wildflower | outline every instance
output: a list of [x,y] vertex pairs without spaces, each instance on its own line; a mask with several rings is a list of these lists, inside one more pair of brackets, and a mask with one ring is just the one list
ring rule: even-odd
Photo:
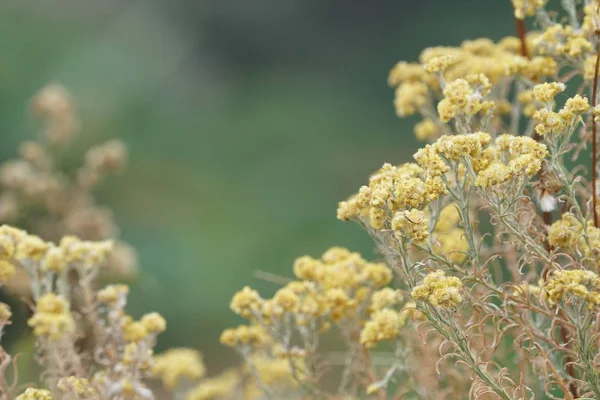
[[388,84],[393,87],[398,87],[401,83],[406,82],[414,83],[415,82],[427,82],[425,81],[433,82],[434,80],[429,77],[422,65],[414,63],[409,63],[401,61],[395,65],[393,69],[390,72],[388,78]]
[[98,398],[98,393],[94,387],[90,383],[87,379],[74,376],[70,376],[65,378],[62,378],[58,381],[57,386],[58,390],[64,393],[75,394],[78,399],[94,399]]
[[553,223],[550,228],[548,234],[548,241],[550,245],[568,250],[576,254],[580,254],[586,257],[591,256],[594,250],[600,248],[600,228],[593,226],[593,221],[588,221],[586,230],[580,222],[574,215],[568,213],[564,213],[561,218]]
[[257,292],[253,290],[246,286],[240,291],[235,294],[232,299],[230,304],[230,308],[236,313],[246,318],[250,317],[255,310],[258,309],[263,300]]
[[303,360],[296,358],[291,360],[278,358],[275,359],[261,355],[253,355],[251,361],[255,367],[261,380],[268,385],[275,383],[281,384],[286,383],[292,387],[297,385],[296,381],[292,376],[290,362],[294,364],[294,368],[298,378],[302,379],[305,369]]
[[574,96],[574,97],[567,99],[565,105],[559,114],[567,121],[571,124],[573,120],[574,122],[575,117],[580,115],[589,110],[590,106],[587,98],[579,95]]
[[535,127],[536,132],[540,135],[545,135],[551,133],[560,133],[565,130],[567,121],[563,117],[560,113],[554,112],[544,108],[537,111],[533,114],[533,120],[538,123]]
[[233,391],[238,387],[240,378],[239,372],[231,370],[228,370],[218,376],[205,379],[194,388],[187,393],[185,400],[212,400],[220,398],[230,398]]
[[129,286],[121,284],[116,285],[110,285],[98,291],[97,297],[100,302],[106,303],[112,306],[116,306],[123,307],[125,304],[126,298],[129,292]]
[[435,226],[435,232],[445,232],[455,228],[461,219],[458,209],[458,205],[453,203],[446,206],[441,210],[439,217]]
[[391,223],[390,218],[395,212],[406,210],[410,208],[420,208],[434,200],[446,192],[445,186],[438,176],[447,171],[447,167],[439,156],[430,150],[430,145],[415,155],[416,160],[428,170],[426,175],[424,169],[415,164],[405,164],[397,167],[390,164],[384,164],[381,169],[371,176],[368,187],[362,187],[358,194],[346,201],[339,204],[338,217],[344,220],[358,218],[366,220],[373,229],[384,229],[386,225]]
[[416,286],[410,295],[416,300],[421,300],[430,303],[433,307],[454,308],[462,301],[462,297],[460,293],[462,286],[460,279],[453,277],[446,277],[444,271],[440,270],[428,274],[421,285]]
[[480,155],[484,147],[490,143],[491,139],[489,134],[482,132],[477,132],[479,133],[451,136],[444,136],[440,137],[434,146],[437,153],[451,160],[458,160],[465,157],[474,158]]
[[134,321],[127,321],[123,327],[123,335],[124,339],[128,342],[138,342],[146,338],[149,332],[146,326],[142,322]]
[[147,314],[143,315],[140,321],[142,325],[144,325],[148,332],[154,334],[161,333],[165,331],[166,327],[166,322],[164,318],[159,314],[154,312]]
[[250,326],[245,325],[241,325],[236,328],[225,329],[222,333],[220,339],[221,344],[230,347],[235,347],[239,345],[247,345],[256,346],[270,341],[270,339],[265,331],[259,326],[254,325]]
[[428,145],[418,151],[414,154],[414,158],[420,166],[427,170],[427,172],[433,176],[439,176],[449,171],[449,168],[446,164],[437,153],[435,147]]
[[587,303],[588,308],[591,309],[600,304],[600,279],[597,274],[591,271],[581,270],[566,270],[558,271],[553,272],[542,290],[543,298],[552,306],[556,306],[558,302],[563,301],[565,302],[572,298],[578,299]]
[[594,107],[593,112],[594,122],[600,122],[600,105],[596,105],[598,106]]
[[468,256],[469,245],[463,229],[459,228],[453,228],[446,231],[440,231],[436,230],[433,241],[433,249],[435,253],[445,255],[450,260],[456,263],[462,263]]
[[329,317],[332,321],[337,322],[341,320],[345,315],[348,309],[350,304],[350,300],[348,296],[344,290],[339,288],[332,288],[327,290],[324,294],[324,300],[326,304],[327,309],[329,313]]
[[152,368],[152,374],[156,377],[160,378],[166,389],[174,389],[180,380],[185,379],[195,381],[201,378],[205,373],[205,367],[200,353],[192,349],[180,348],[174,348],[156,356]]
[[416,243],[424,243],[429,237],[429,227],[424,212],[417,209],[412,209],[409,211],[399,212],[395,214],[392,223],[392,228],[396,231],[396,235],[401,239],[405,234]]
[[439,133],[439,130],[435,123],[432,119],[426,118],[421,121],[414,126],[414,132],[417,139],[421,141],[425,141],[434,139]]
[[371,309],[374,311],[378,311],[383,309],[394,305],[402,301],[402,296],[400,292],[391,288],[387,287],[378,290],[373,293],[371,300]]
[[100,242],[85,241],[73,236],[65,236],[60,243],[60,248],[64,251],[65,260],[68,264],[72,264],[83,269],[83,271],[88,271],[103,264],[106,260],[112,250],[113,242],[109,240]]
[[392,340],[398,337],[402,326],[398,312],[391,309],[384,309],[374,313],[363,329],[360,336],[360,342],[367,347],[374,347],[378,342]]
[[449,66],[458,61],[458,60],[451,55],[443,55],[434,57],[428,61],[424,68],[427,72],[435,73],[442,72],[448,68]]
[[392,272],[386,264],[382,263],[368,263],[361,272],[361,281],[370,283],[375,287],[381,287],[390,283],[392,279]]
[[17,396],[16,400],[52,400],[52,398],[51,393],[47,390],[30,388],[26,389],[24,393],[18,396]]
[[32,327],[36,336],[40,336],[47,337],[52,340],[57,340],[65,335],[73,333],[75,329],[74,321],[69,310],[69,304],[64,298],[53,293],[49,293],[39,298],[36,305],[36,309],[34,314],[28,321],[28,325]]
[[274,305],[282,307],[286,311],[293,311],[299,302],[299,298],[291,289],[287,288],[283,288],[278,290],[275,295],[273,299]]
[[17,245],[16,249],[15,258],[22,262],[30,259],[35,261],[39,261],[45,254],[49,246],[50,245],[37,236],[33,235],[27,235],[20,240]]
[[41,263],[41,269],[44,271],[50,271],[60,273],[64,270],[65,266],[65,257],[63,249],[60,248],[53,245],[50,245]]
[[9,280],[15,275],[16,271],[14,265],[10,262],[6,260],[0,260],[0,284],[5,283]]
[[397,115],[403,117],[413,115],[422,107],[427,103],[428,88],[424,83],[418,82],[411,83],[406,82],[398,86],[395,92],[395,98],[394,103]]

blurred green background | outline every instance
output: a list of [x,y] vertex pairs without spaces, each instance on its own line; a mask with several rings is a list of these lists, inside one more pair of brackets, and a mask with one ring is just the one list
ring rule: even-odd
[[514,26],[509,0],[397,0],[393,1],[277,0],[183,0],[159,1],[3,0],[0,4],[0,39],[2,54],[0,65],[0,161],[15,156],[18,143],[36,133],[26,105],[33,94],[48,81],[59,81],[76,96],[84,129],[77,141],[82,148],[117,136],[129,144],[130,166],[124,175],[108,180],[98,192],[101,202],[113,208],[124,239],[139,249],[142,271],[131,292],[130,311],[135,315],[154,309],[167,317],[169,325],[158,346],[194,346],[203,351],[211,373],[233,363],[234,355],[217,344],[221,329],[240,322],[227,308],[232,293],[249,283],[269,296],[277,286],[252,277],[256,269],[289,276],[294,258],[304,254],[317,256],[331,245],[341,245],[373,255],[370,239],[356,226],[335,220],[336,203],[353,193],[382,162],[406,162],[418,146],[412,134],[413,119],[401,120],[394,115],[392,91],[385,85],[389,69],[399,60],[416,60],[422,48],[435,45],[456,45],[465,39],[487,36],[496,39],[513,34]]

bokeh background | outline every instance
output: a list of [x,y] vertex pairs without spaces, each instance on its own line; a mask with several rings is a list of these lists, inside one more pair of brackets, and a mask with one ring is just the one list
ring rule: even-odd
[[229,297],[247,283],[269,296],[277,286],[255,278],[256,270],[289,276],[294,258],[304,254],[317,256],[331,245],[341,245],[373,255],[371,242],[361,228],[335,220],[336,204],[357,189],[383,162],[406,162],[418,146],[411,131],[415,120],[398,120],[392,106],[393,92],[385,85],[389,69],[399,60],[416,60],[422,48],[435,45],[456,45],[465,39],[486,36],[497,39],[515,32],[509,0],[344,0],[180,0],[160,1],[2,0],[0,6],[0,162],[15,156],[18,143],[36,134],[27,106],[32,94],[49,81],[61,82],[76,96],[84,130],[76,142],[82,148],[114,138],[121,138],[129,145],[130,161],[126,174],[108,180],[97,193],[102,203],[113,208],[124,239],[138,248],[142,270],[132,289],[130,308],[134,316],[153,309],[166,316],[169,326],[158,347],[189,346],[201,349],[212,374],[235,362],[235,356],[217,344],[221,329],[241,322],[228,310]]

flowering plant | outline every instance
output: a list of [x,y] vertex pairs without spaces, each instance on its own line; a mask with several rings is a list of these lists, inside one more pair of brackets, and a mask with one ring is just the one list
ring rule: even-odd
[[[598,337],[600,322],[600,238],[597,169],[597,124],[600,119],[597,95],[600,34],[599,2],[594,0],[562,0],[562,10],[548,10],[545,0],[512,0],[518,35],[495,42],[485,38],[465,41],[458,47],[434,47],[423,50],[417,63],[399,62],[391,71],[387,82],[395,89],[395,109],[400,117],[419,115],[423,119],[415,125],[415,136],[428,143],[414,154],[414,161],[399,165],[384,164],[355,195],[339,203],[337,218],[358,223],[373,239],[385,263],[371,263],[343,248],[331,248],[319,260],[303,256],[294,263],[295,277],[268,300],[246,287],[232,298],[231,309],[251,323],[223,333],[222,342],[238,349],[252,369],[257,354],[286,358],[298,392],[312,398],[448,398],[553,399],[600,398],[600,382]],[[347,356],[337,360],[319,344],[334,334],[345,344]],[[279,389],[262,381],[266,398],[281,398]],[[535,30],[526,33],[526,17],[534,17]]]

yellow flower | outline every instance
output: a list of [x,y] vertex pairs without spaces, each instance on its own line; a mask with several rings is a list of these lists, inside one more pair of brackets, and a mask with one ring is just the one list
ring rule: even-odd
[[49,293],[39,298],[36,305],[36,309],[34,315],[28,321],[28,325],[34,329],[34,335],[47,337],[52,340],[57,340],[65,335],[73,333],[75,329],[75,324],[69,310],[69,304],[64,298],[53,293]]
[[0,285],[1,283],[5,283],[8,281],[15,275],[16,271],[14,265],[10,262],[6,260],[0,260]]
[[69,376],[71,377],[61,378],[58,382],[57,387],[60,391],[65,393],[76,394],[77,398],[82,400],[89,399],[89,400],[98,398],[98,393],[94,387],[90,383],[87,379],[74,376]]
[[365,325],[360,336],[360,342],[367,347],[374,347],[378,342],[392,340],[399,336],[402,325],[399,317],[399,313],[391,309],[384,309],[374,313],[369,321]]
[[600,304],[600,279],[597,274],[591,271],[581,270],[557,270],[552,273],[542,290],[543,298],[552,306],[556,306],[559,301],[567,301],[573,298],[579,299],[586,302],[589,309],[591,309]]
[[200,379],[205,373],[205,367],[203,362],[201,353],[192,349],[182,348],[175,348],[168,350],[161,354],[157,355],[154,359],[154,364],[152,368],[152,374],[156,377],[160,378],[165,388],[172,390],[177,387],[178,382],[183,379],[187,379],[193,381]]
[[129,287],[126,285],[119,284],[115,285],[110,285],[98,291],[97,295],[98,301],[114,306],[121,302],[124,307],[124,303],[129,292]]
[[448,308],[454,308],[463,300],[460,292],[462,288],[462,283],[459,278],[453,277],[446,277],[443,269],[427,274],[422,284],[415,287],[410,295],[416,300],[426,301],[435,307]]
[[144,325],[149,333],[153,333],[153,334],[165,332],[166,328],[166,320],[158,313],[154,312],[143,315],[140,321],[142,325]]
[[240,291],[235,294],[232,299],[230,305],[231,310],[240,315],[246,318],[252,317],[252,312],[258,310],[261,304],[262,304],[263,300],[257,292],[246,286]]
[[416,209],[412,209],[409,211],[402,211],[395,214],[392,221],[392,227],[394,230],[397,237],[401,239],[407,236],[417,244],[424,243],[429,237],[429,227],[428,222],[423,211]]
[[188,400],[213,400],[223,398],[231,398],[232,393],[240,383],[241,375],[238,371],[228,370],[220,375],[202,380],[198,385],[187,393],[185,399]]
[[145,325],[141,322],[135,321],[127,321],[123,327],[123,331],[124,339],[128,342],[138,342],[144,339],[148,336],[148,330]]
[[236,328],[227,329],[222,332],[220,339],[221,344],[230,347],[235,347],[239,345],[246,345],[257,346],[268,342],[271,340],[267,332],[261,327],[257,325],[248,326],[246,325],[241,325]]
[[47,390],[30,388],[26,389],[24,393],[18,396],[17,396],[16,400],[52,400],[52,398],[51,393]]

